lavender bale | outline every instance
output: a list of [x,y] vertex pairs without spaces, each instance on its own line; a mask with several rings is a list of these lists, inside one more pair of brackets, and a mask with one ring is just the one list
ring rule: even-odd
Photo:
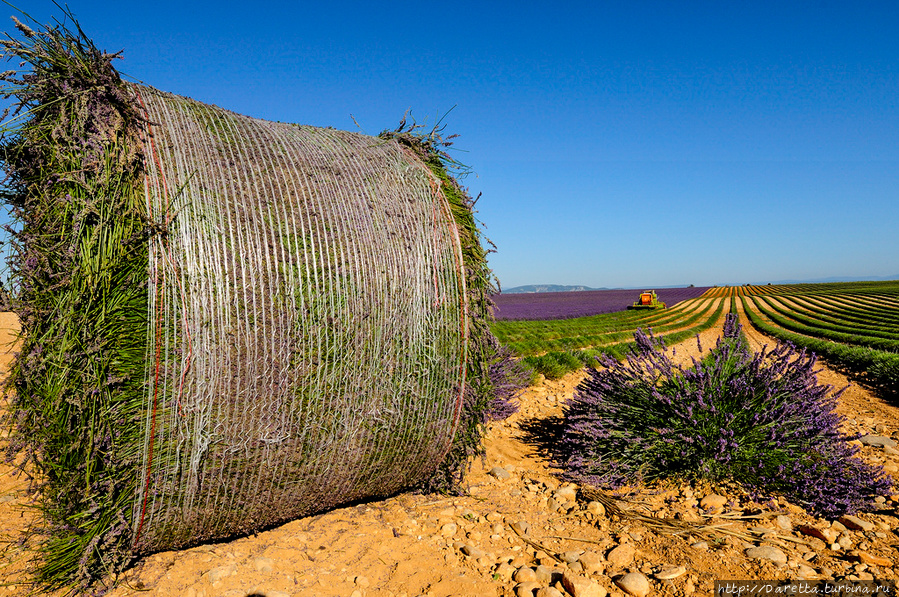
[[387,495],[416,482],[435,469],[448,450],[457,423],[464,379],[467,307],[458,234],[447,201],[429,168],[398,144],[342,131],[261,121],[136,84],[131,89],[147,115],[142,148],[148,165],[145,184],[149,217],[166,228],[150,241],[148,354],[158,355],[159,377],[148,377],[142,471],[133,513],[137,551],[152,551],[230,535],[373,495]]
[[41,588],[88,592],[143,554],[241,535],[359,499],[385,496],[416,485],[445,488],[460,479],[479,444],[494,386],[512,396],[497,372],[508,369],[489,328],[490,275],[468,195],[448,173],[439,133],[417,134],[414,126],[376,136],[259,120],[148,87],[123,82],[110,62],[115,56],[97,50],[85,35],[59,26],[35,30],[18,23],[20,34],[4,41],[5,57],[26,63],[30,70],[0,75],[16,102],[18,120],[4,129],[3,160],[11,181],[7,199],[19,224],[10,265],[13,274],[12,305],[22,323],[21,352],[10,374],[9,454],[38,474],[39,556],[35,576]]

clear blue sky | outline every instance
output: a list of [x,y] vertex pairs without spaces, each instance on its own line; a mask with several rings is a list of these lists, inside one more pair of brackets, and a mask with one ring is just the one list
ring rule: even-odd
[[[125,52],[119,70],[151,85],[260,118],[356,130],[351,114],[369,135],[394,127],[408,107],[420,122],[457,106],[447,119],[449,132],[459,133],[457,158],[475,171],[464,182],[473,194],[483,193],[477,213],[498,250],[489,261],[505,288],[534,282],[611,287],[732,284],[841,276],[899,276],[899,2],[880,2],[687,2],[399,2],[236,2],[71,0],[68,5],[100,49]],[[48,1],[27,0],[17,5],[43,22],[61,12]]]

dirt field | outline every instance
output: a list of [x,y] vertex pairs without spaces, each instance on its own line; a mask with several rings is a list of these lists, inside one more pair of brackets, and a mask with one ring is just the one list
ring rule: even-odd
[[[330,596],[363,597],[570,595],[589,597],[626,594],[620,583],[635,595],[711,595],[715,579],[895,579],[893,566],[899,564],[896,501],[885,499],[880,510],[841,522],[816,519],[788,502],[754,505],[741,492],[683,485],[643,490],[633,502],[619,504],[627,510],[622,516],[612,515],[599,503],[576,498],[577,488],[559,483],[544,458],[564,401],[570,397],[583,374],[576,373],[558,381],[544,381],[521,395],[521,411],[508,420],[490,425],[486,438],[487,460],[475,464],[467,497],[406,494],[336,510],[233,541],[152,555],[129,571],[111,594],[117,597],[134,595],[201,597],[271,597]],[[898,439],[899,409],[855,385],[843,394],[841,409],[846,418],[846,430]],[[8,541],[20,532],[28,520],[23,482],[0,467],[0,530]],[[12,542],[0,556],[0,576],[7,584],[0,594],[21,595],[27,554]],[[894,475],[899,469],[899,450],[864,445],[864,458],[885,465]],[[819,379],[839,388],[847,384],[846,377],[824,368]],[[0,342],[7,342],[16,318],[6,314],[0,316]],[[696,339],[678,345],[679,359],[696,353]],[[721,329],[704,332],[701,345],[711,348]],[[749,339],[755,345],[774,342],[747,328]],[[675,525],[693,525],[682,534],[672,534]],[[8,368],[9,354],[0,365]]]

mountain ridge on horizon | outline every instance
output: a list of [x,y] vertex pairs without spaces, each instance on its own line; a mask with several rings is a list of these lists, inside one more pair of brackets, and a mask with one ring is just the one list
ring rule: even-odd
[[[501,289],[504,294],[555,292],[571,292],[605,290],[621,290],[644,289],[650,288],[650,286],[616,287],[592,287],[581,285],[534,284]],[[892,276],[865,276],[861,277],[843,276],[833,276],[824,278],[804,279],[790,279],[760,282],[751,282],[752,285],[764,285],[834,283],[841,282],[882,281],[899,280],[899,274]],[[688,284],[681,285],[657,286],[651,288],[680,288],[692,286]],[[722,284],[718,286],[739,286],[742,284]]]

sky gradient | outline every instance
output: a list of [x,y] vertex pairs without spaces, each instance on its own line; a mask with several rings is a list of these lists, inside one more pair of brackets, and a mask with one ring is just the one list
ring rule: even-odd
[[[479,2],[432,4],[417,2],[169,2],[71,0],[69,7],[100,49],[125,52],[116,66],[121,72],[153,86],[259,118],[352,130],[373,134],[395,126],[408,108],[418,121],[431,123],[448,111],[446,133],[458,133],[456,157],[474,171],[463,182],[474,196],[482,192],[477,215],[497,249],[489,261],[504,288],[526,284],[578,284],[600,287],[742,284],[836,276],[879,277],[899,274],[899,2],[562,2]],[[30,0],[16,5],[43,23],[62,13],[51,2]]]

